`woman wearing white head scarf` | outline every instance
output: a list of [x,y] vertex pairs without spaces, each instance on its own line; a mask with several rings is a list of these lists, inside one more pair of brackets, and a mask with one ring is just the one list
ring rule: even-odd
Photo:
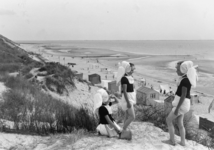
[[129,62],[125,61],[121,62],[123,63],[118,63],[119,65],[117,76],[117,80],[115,81],[117,81],[117,85],[120,85],[121,83],[121,78],[127,73],[131,71],[131,67]]
[[115,103],[118,103],[118,101],[116,97],[110,97],[115,99],[115,102],[110,102],[110,99],[108,93],[103,89],[99,89],[95,95],[94,98],[94,109],[97,114],[98,112],[99,120],[99,124],[97,128],[97,130],[99,134],[109,136],[109,137],[120,136],[121,132],[121,128],[116,124],[114,119],[112,118],[110,110],[111,110],[110,106],[108,105],[111,105]]
[[198,81],[198,77],[197,72],[195,68],[199,66],[195,65],[197,66],[193,66],[193,62],[191,61],[186,61],[182,63],[180,69],[183,74],[186,75],[190,82],[193,88],[197,87],[196,86],[196,82]]
[[195,68],[197,66],[193,66],[193,62],[191,61],[180,61],[179,63],[178,61],[176,68],[178,76],[180,76],[180,80],[178,83],[178,87],[175,96],[173,103],[172,101],[173,108],[172,110],[166,119],[169,131],[170,137],[170,138],[169,142],[173,145],[175,145],[174,132],[174,127],[172,122],[177,118],[178,118],[178,122],[179,130],[181,138],[181,145],[185,146],[185,129],[183,125],[183,120],[185,112],[186,114],[190,109],[190,93],[191,87],[196,87],[196,83],[198,79],[198,77],[197,72]]
[[126,111],[126,114],[124,122],[123,130],[126,131],[127,128],[135,118],[135,114],[133,105],[136,104],[136,93],[134,89],[134,80],[132,76],[132,74],[134,70],[135,69],[134,64],[130,63],[126,61],[123,61],[121,64],[121,65],[118,70],[117,83],[119,85],[121,84],[122,99],[120,103],[121,108],[125,111]]

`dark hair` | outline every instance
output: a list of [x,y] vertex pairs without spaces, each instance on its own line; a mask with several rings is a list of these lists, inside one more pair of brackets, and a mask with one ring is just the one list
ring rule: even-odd
[[179,61],[178,60],[177,65],[180,65],[185,61],[181,60],[183,61]]
[[136,66],[132,63],[130,63],[130,65],[131,67]]

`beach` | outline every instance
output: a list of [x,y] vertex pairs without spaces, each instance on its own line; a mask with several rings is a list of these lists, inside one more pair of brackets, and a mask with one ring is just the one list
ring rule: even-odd
[[[86,47],[87,45],[83,45],[84,47],[73,46],[66,44],[58,44],[42,43],[38,44],[23,44],[21,45],[27,48],[28,47],[30,48],[26,50],[32,50],[38,53],[43,54],[43,56],[51,61],[60,61],[63,65],[63,63],[74,62],[72,63],[78,62],[78,66],[77,64],[76,67],[81,66],[81,61],[89,63],[98,63],[103,66],[107,67],[112,70],[117,71],[117,66],[118,62],[125,60],[134,63],[136,67],[136,71],[134,75],[137,78],[146,78],[156,88],[158,88],[161,80],[162,83],[169,84],[176,89],[174,80],[177,76],[175,69],[175,62],[182,60],[192,60],[196,66],[198,64],[199,80],[196,89],[192,89],[192,91],[208,94],[213,96],[214,84],[214,60],[208,59],[209,53],[207,57],[204,56],[204,52],[201,52],[202,57],[198,54],[196,58],[195,54],[200,52],[196,52],[191,55],[155,55],[151,53],[150,55],[146,54],[142,54],[134,52],[128,52],[116,51],[109,49],[105,47],[98,48],[98,47],[92,48],[94,47]],[[90,74],[94,70],[90,69]],[[78,70],[80,68],[75,68]],[[210,56],[212,55],[210,52]],[[65,58],[65,60],[61,59]]]
[[[60,48],[54,49],[55,44],[33,43],[29,44],[21,44],[21,48],[29,52],[29,56],[37,61],[41,61],[41,58],[32,53],[40,54],[45,62],[58,62],[69,67],[69,68],[75,72],[83,73],[83,79],[88,81],[88,75],[95,73],[100,75],[102,80],[107,80],[111,81],[116,79],[115,74],[118,68],[118,62],[126,60],[135,64],[136,66],[136,71],[133,75],[136,81],[135,88],[139,88],[139,79],[143,78],[146,79],[147,87],[153,86],[155,90],[159,91],[159,84],[169,84],[173,90],[177,90],[173,80],[176,76],[174,66],[178,60],[182,59],[185,56],[172,55],[168,56],[162,55],[149,55],[126,52],[121,52],[105,49],[104,52],[99,49],[88,48],[84,47],[85,48],[72,49],[72,50]],[[133,133],[133,137],[132,141],[121,140],[114,138],[108,138],[94,134],[86,133],[82,130],[79,130],[69,134],[59,134],[47,136],[38,136],[1,133],[0,139],[1,141],[0,149],[33,149],[37,150],[60,149],[100,149],[104,150],[115,149],[146,149],[150,150],[159,149],[163,150],[168,149],[186,150],[199,149],[204,150],[208,148],[191,140],[187,140],[187,146],[184,147],[179,144],[173,146],[166,142],[168,138],[168,133],[148,122],[139,122],[135,121],[129,126]],[[75,80],[76,89],[69,89],[68,95],[60,95],[54,92],[49,91],[49,94],[56,98],[64,101],[76,107],[83,106],[91,107],[93,103],[93,96],[102,84],[91,86],[91,90],[87,84]],[[214,121],[214,109],[208,114],[208,108],[213,98],[213,95],[203,92],[197,88],[193,91],[200,95],[200,103],[194,103],[191,107],[195,114]],[[211,73],[199,71],[201,80],[198,85],[201,89],[206,91],[207,86],[213,87],[211,82],[212,78]],[[0,83],[0,93],[1,93],[8,89],[5,87],[4,83]],[[37,72],[38,68],[31,69],[32,74]],[[38,76],[37,80],[42,81],[43,76]],[[176,135],[175,137],[176,141],[180,141],[180,137]],[[114,106],[112,111],[116,111],[117,105]],[[72,64],[74,65],[68,65],[68,63]]]
[[[100,75],[102,80],[116,80],[115,72],[117,72],[118,66],[118,62],[125,60],[134,63],[136,67],[136,71],[133,75],[136,80],[137,81],[143,78],[146,79],[147,85],[149,87],[153,86],[154,89],[158,91],[160,90],[160,84],[168,84],[175,92],[177,87],[176,88],[175,80],[177,76],[176,72],[175,67],[176,62],[180,60],[192,60],[195,65],[199,65],[198,70],[199,80],[197,84],[197,88],[192,89],[192,93],[194,93],[198,95],[200,99],[200,104],[195,103],[192,107],[196,115],[202,115],[214,121],[214,112],[208,113],[208,108],[213,99],[214,81],[213,72],[214,68],[213,64],[213,60],[207,59],[204,57],[198,57],[196,59],[195,55],[152,55],[118,51],[110,50],[104,47],[99,48],[87,47],[86,46],[82,47],[72,46],[68,44],[64,44],[42,43],[26,44],[21,44],[22,48],[29,52],[33,52],[41,54],[43,58],[47,61],[59,62],[64,65],[68,65],[66,64],[71,63],[77,64],[69,66],[72,70],[78,71],[79,73],[83,73],[83,79],[88,80],[88,75],[96,73]],[[106,68],[106,71],[101,71],[101,68]],[[136,88],[138,88],[138,82],[136,83]]]

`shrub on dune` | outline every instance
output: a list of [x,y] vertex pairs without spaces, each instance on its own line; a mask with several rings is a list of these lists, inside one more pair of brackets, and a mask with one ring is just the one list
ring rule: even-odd
[[[97,124],[97,120],[91,112],[88,109],[83,107],[78,109],[68,104],[56,99],[49,95],[41,91],[37,86],[32,84],[23,78],[19,77],[7,77],[3,78],[6,79],[5,85],[11,89],[3,93],[3,101],[0,102],[0,114],[1,119],[5,119],[14,122],[14,127],[13,131],[15,132],[19,131],[24,132],[28,131],[28,132],[40,134],[58,133],[62,133],[71,132],[77,129],[83,129],[89,131],[94,131]],[[3,131],[7,131],[6,129]]]
[[0,64],[0,73],[3,74],[4,72],[8,72],[9,73],[19,71],[21,67],[20,64],[16,63],[3,63],[5,64]]
[[3,93],[3,97],[4,101],[2,102],[1,103],[1,114],[4,116],[0,116],[4,119],[6,119],[14,122],[16,126],[21,119],[22,121],[22,116],[24,116],[28,107],[28,102],[31,102],[26,99],[26,95],[25,95],[18,90],[10,90]]
[[29,73],[33,68],[38,68],[42,66],[43,66],[43,64],[39,62],[33,61],[31,62],[27,65],[23,67],[22,66],[21,72],[24,76],[25,75]]
[[66,88],[66,86],[70,86],[69,85],[75,88],[74,77],[74,73],[67,67],[57,63],[53,63],[47,63],[45,67],[40,68],[40,70],[46,70],[48,75],[45,80],[46,81],[46,85],[49,90],[54,91],[60,94],[63,94],[65,92],[69,93],[68,92]]
[[46,77],[45,82],[46,80],[46,85],[48,89],[54,92],[56,92],[60,94],[64,94],[63,93],[66,89],[65,85],[61,82],[53,77]]
[[29,73],[24,76],[26,77],[24,78],[29,79],[33,77],[33,74]]
[[[135,107],[136,115],[136,120],[143,121],[148,121],[154,123],[154,125],[162,129],[166,132],[168,131],[168,126],[167,128],[166,120],[167,114],[165,114],[163,109],[158,109],[158,108],[151,105],[149,105],[145,103],[141,104],[143,105],[138,105]],[[193,124],[192,122],[195,118],[191,115],[186,114],[186,115],[184,118],[184,126],[186,130],[186,138],[190,140],[196,141],[196,142],[206,146],[209,148],[214,148],[214,141],[213,132],[214,130],[210,131],[210,133],[208,133],[205,131],[197,128],[194,126],[197,126],[195,122]],[[177,123],[174,123],[175,131],[175,133],[179,135]],[[189,114],[193,113],[190,110]],[[191,116],[193,117],[188,117]]]

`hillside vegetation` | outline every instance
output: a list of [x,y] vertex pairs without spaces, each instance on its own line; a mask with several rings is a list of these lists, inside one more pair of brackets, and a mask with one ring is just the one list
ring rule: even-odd
[[20,48],[18,44],[8,39],[1,35],[0,36],[0,72],[2,73],[9,72],[14,72],[18,71],[23,68],[22,67],[32,63],[37,63],[29,57],[27,52]]
[[[75,132],[80,129],[86,130],[88,132],[94,132],[98,123],[98,119],[88,108],[84,106],[77,108],[52,96],[50,93],[53,92],[59,95],[65,95],[73,91],[70,89],[75,89],[76,87],[74,80],[76,80],[74,72],[67,67],[55,62],[50,62],[48,63],[35,61],[30,57],[27,52],[20,48],[18,44],[0,35],[0,82],[3,82],[8,89],[2,95],[2,100],[0,102],[0,131],[27,134],[35,134],[46,135],[58,133],[66,133]],[[136,114],[136,121],[147,121],[152,123],[167,132],[167,126],[165,120],[167,114],[161,113],[164,111],[145,104],[140,106],[135,106]],[[213,134],[204,136],[198,132],[194,137],[187,134],[187,138],[198,142],[209,147],[214,147],[214,141]],[[116,121],[121,123],[125,113],[119,109],[113,114]],[[11,76],[7,73],[12,73],[14,72],[18,72],[17,76]],[[82,92],[83,96],[85,91]],[[79,89],[77,90],[81,91],[83,90]]]
[[[76,108],[66,103],[59,99],[54,98],[48,93],[51,91],[60,94],[65,94],[68,92],[67,88],[75,88],[74,79],[74,73],[69,68],[58,63],[52,62],[47,63],[43,62],[38,62],[32,59],[29,56],[27,52],[20,48],[18,44],[0,35],[0,81],[4,83],[8,90],[1,95],[3,99],[0,103],[0,130],[6,132],[38,134],[46,135],[52,133],[62,133],[71,132],[79,129],[83,129],[89,131],[95,131],[97,121],[88,109],[82,106],[81,108]],[[7,73],[12,73],[14,72],[18,72],[17,76],[11,76]]]
[[[68,92],[66,88],[67,85],[72,85],[70,86],[75,87],[73,80],[74,76],[74,74],[69,68],[58,63],[50,62],[51,63],[39,62],[34,60],[30,57],[29,56],[27,52],[20,48],[18,44],[12,41],[1,35],[0,36],[0,73],[3,74],[8,73],[17,72],[22,76],[31,81],[34,82],[38,83],[37,85],[41,87],[45,90],[50,90],[59,94],[67,93]],[[41,75],[45,79],[41,82],[36,78]],[[33,74],[30,71],[35,68],[38,68],[38,72]],[[43,71],[47,72],[43,75],[42,73]]]

